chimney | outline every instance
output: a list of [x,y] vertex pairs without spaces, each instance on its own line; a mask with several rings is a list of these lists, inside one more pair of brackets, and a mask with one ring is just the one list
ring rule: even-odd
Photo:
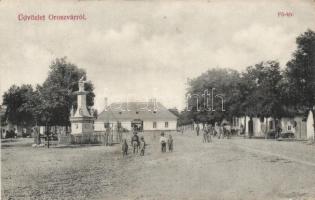
[[104,99],[104,111],[107,111],[108,103],[108,98],[106,96]]
[[149,100],[149,105],[151,109],[152,107],[152,110],[156,112],[157,110],[157,99],[154,97]]

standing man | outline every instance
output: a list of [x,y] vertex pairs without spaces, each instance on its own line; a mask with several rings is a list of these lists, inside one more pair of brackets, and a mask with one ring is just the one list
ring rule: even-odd
[[199,134],[200,128],[198,123],[196,129],[197,136],[199,136]]
[[139,145],[140,144],[139,137],[137,134],[137,132],[134,132],[132,137],[131,140],[131,144],[133,148],[133,154],[138,153]]
[[213,133],[213,128],[211,124],[209,124],[208,127],[207,138],[207,142],[209,142],[207,143],[212,142],[211,136]]
[[203,141],[205,144],[208,140],[208,126],[206,123],[203,129]]

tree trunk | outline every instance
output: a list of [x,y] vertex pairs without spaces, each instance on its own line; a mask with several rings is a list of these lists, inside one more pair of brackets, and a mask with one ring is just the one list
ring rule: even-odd
[[245,118],[244,121],[245,119],[244,126],[244,139],[246,136],[246,129],[247,125],[246,116],[245,114]]
[[49,147],[49,132],[47,122],[46,123],[46,130],[47,144],[48,149]]

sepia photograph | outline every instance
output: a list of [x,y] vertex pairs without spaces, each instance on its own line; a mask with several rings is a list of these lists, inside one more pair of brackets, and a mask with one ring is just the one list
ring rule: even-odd
[[0,76],[1,200],[157,200],[315,200],[315,4],[315,0],[152,0],[68,0],[64,1],[46,0],[0,0]]

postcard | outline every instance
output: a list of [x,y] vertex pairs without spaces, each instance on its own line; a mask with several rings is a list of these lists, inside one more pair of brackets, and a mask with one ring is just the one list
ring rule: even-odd
[[315,94],[315,0],[174,0],[170,1],[122,0],[96,0],[42,1],[0,0],[0,95],[1,171],[1,199],[77,199],[140,200],[266,200],[315,200],[315,145],[314,130]]

